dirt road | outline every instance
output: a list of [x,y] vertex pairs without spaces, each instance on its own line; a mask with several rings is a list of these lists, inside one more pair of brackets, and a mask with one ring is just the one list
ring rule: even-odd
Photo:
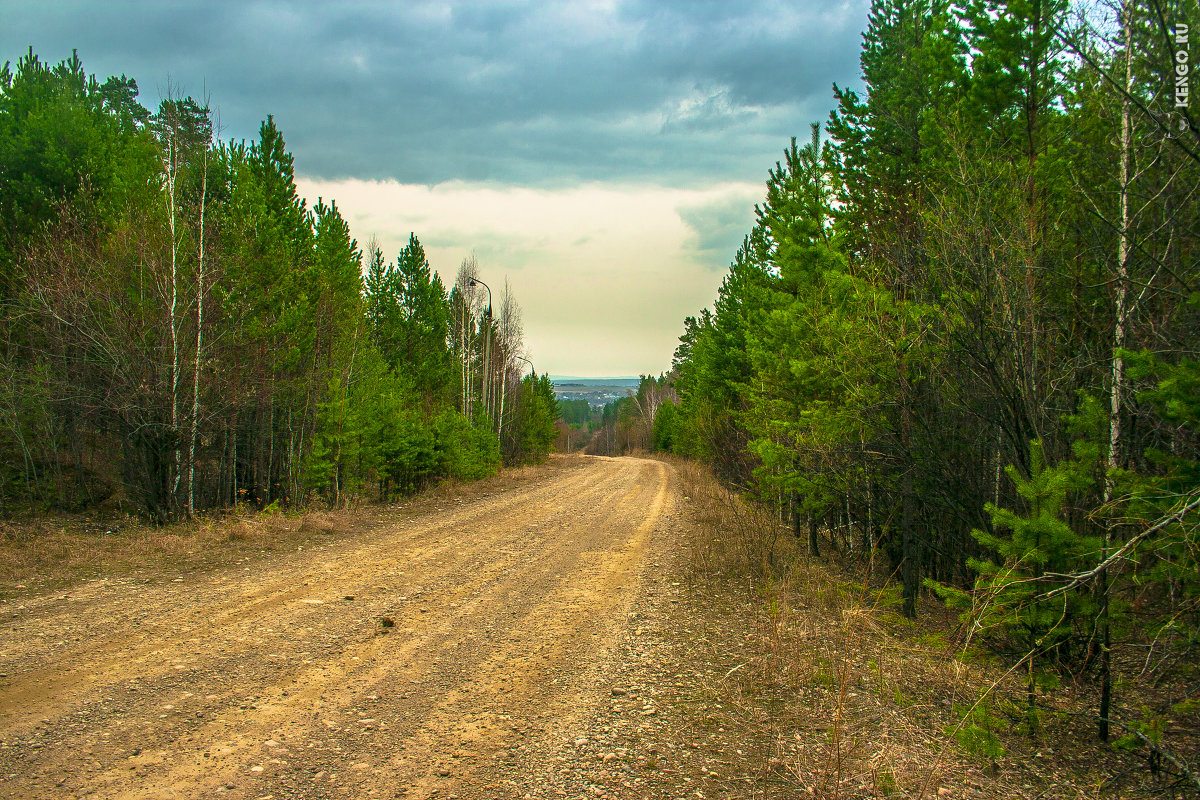
[[502,797],[516,791],[500,779],[518,757],[570,728],[570,721],[610,693],[602,674],[628,627],[631,606],[650,566],[649,548],[679,523],[673,470],[654,460],[589,458],[506,491],[429,510],[383,515],[375,529],[292,553],[268,555],[206,573],[90,581],[60,593],[0,603],[0,797],[27,798]]

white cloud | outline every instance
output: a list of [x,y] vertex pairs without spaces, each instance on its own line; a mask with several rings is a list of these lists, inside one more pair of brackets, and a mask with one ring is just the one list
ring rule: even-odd
[[457,181],[430,186],[359,180],[327,181],[298,178],[300,192],[312,202],[319,196],[335,200],[362,247],[373,234],[390,260],[415,231],[444,282],[452,283],[460,261],[473,250],[478,254],[483,279],[498,293],[507,278],[523,310],[527,344],[539,371],[576,375],[656,374],[668,368],[684,318],[712,302],[724,268],[735,254],[696,250],[694,220],[684,221],[678,209],[736,207],[739,198],[749,205],[762,189],[754,184],[726,183],[699,190],[635,184],[592,184],[560,189],[522,188]]
[[679,131],[718,131],[751,119],[763,110],[759,108],[739,105],[732,98],[730,90],[726,87],[706,90],[694,89],[689,93],[668,103],[660,128],[662,132]]

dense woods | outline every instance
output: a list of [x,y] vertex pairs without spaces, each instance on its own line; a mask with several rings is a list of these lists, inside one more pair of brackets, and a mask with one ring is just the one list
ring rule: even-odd
[[499,464],[544,458],[553,440],[556,405],[548,378],[523,375],[521,312],[507,286],[493,300],[473,257],[464,261],[451,288],[434,273],[415,234],[393,260],[372,243],[363,254],[333,200],[310,207],[296,193],[293,160],[271,116],[253,142],[219,142],[209,102],[171,94],[152,112],[139,104],[137,83],[123,76],[100,82],[86,74],[78,57],[51,67],[31,52],[0,72],[0,511],[84,508],[110,499],[162,522],[213,507],[296,503],[318,497],[337,504],[350,493],[406,493],[445,476],[472,478],[490,474]]
[[1200,201],[1200,144],[1189,108],[1176,106],[1178,54],[1199,17],[1195,2],[1134,3],[1074,9],[1063,0],[1009,1],[874,0],[861,54],[865,94],[834,86],[836,108],[827,123],[789,146],[769,174],[765,198],[711,308],[687,319],[670,378],[679,406],[659,405],[651,431],[671,431],[662,447],[709,462],[722,477],[773,505],[815,556],[861,557],[879,579],[895,578],[904,615],[915,616],[921,597],[962,608],[970,642],[988,642],[1027,677],[1027,727],[1037,732],[1040,695],[1065,678],[1095,686],[1094,724],[1100,736],[1168,755],[1196,702],[1200,609],[1200,402]]

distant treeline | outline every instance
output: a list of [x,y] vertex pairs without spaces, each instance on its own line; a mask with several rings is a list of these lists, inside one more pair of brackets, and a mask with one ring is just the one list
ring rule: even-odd
[[123,76],[100,82],[86,75],[77,56],[51,67],[31,52],[0,73],[0,511],[82,508],[112,498],[164,521],[210,507],[298,502],[316,496],[338,503],[350,492],[409,492],[443,476],[472,478],[490,474],[499,464],[544,458],[554,437],[555,401],[548,377],[522,377],[520,309],[505,286],[493,308],[473,258],[464,261],[449,292],[432,270],[416,235],[391,262],[373,243],[363,255],[333,201],[308,208],[294,187],[293,159],[270,116],[254,142],[216,142],[208,102],[169,95],[154,113],[137,103],[137,83]]
[[590,403],[584,399],[570,400],[558,399],[558,415],[566,424],[581,424],[589,422],[592,416],[592,411]]
[[[631,419],[640,415],[639,445],[661,427],[666,448],[711,463],[720,476],[774,504],[816,555],[880,553],[902,588],[902,611],[913,617],[923,585],[964,609],[977,641],[990,640],[1027,672],[1030,720],[1053,671],[1098,683],[1098,730],[1153,737],[1194,710],[1171,705],[1200,687],[1200,535],[1200,142],[1190,110],[1175,107],[1177,23],[1200,23],[1195,2],[1123,3],[1072,11],[1066,2],[875,0],[861,55],[866,95],[835,87],[836,108],[822,132],[789,147],[769,175],[765,197],[711,309],[689,318],[669,378],[679,406],[659,405],[652,426],[645,398],[629,404]],[[1162,680],[1183,680],[1178,693],[1146,688]]]
[[588,444],[588,453],[602,455],[614,455],[660,451],[670,451],[674,445],[675,421],[675,405],[678,401],[669,376],[661,375],[657,378],[644,374],[636,390],[630,389],[627,396],[607,403],[600,409],[592,412],[593,431]]

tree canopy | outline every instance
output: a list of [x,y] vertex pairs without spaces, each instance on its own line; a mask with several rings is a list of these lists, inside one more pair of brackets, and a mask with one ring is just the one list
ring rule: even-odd
[[215,141],[210,106],[194,98],[169,95],[153,113],[139,104],[136,82],[123,76],[101,82],[85,73],[78,56],[51,67],[32,53],[0,70],[0,317],[4,342],[0,372],[0,513],[116,502],[163,522],[210,507],[296,503],[317,497],[340,503],[349,493],[412,491],[443,477],[478,478],[493,472],[501,462],[544,459],[554,434],[556,408],[544,382],[522,383],[517,365],[522,348],[519,307],[506,289],[498,317],[446,287],[432,268],[415,232],[392,262],[372,244],[364,257],[335,201],[320,199],[311,208],[297,193],[294,162],[274,118],[266,117],[255,141]]

